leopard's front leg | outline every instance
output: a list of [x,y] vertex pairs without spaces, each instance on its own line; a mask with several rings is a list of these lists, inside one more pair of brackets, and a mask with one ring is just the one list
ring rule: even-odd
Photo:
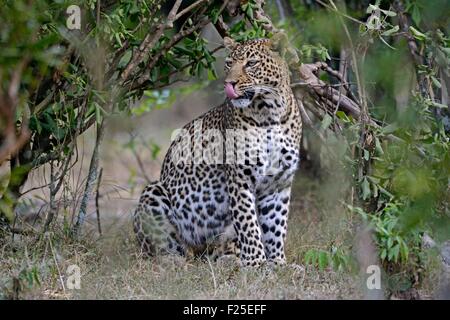
[[256,199],[254,194],[250,191],[247,183],[243,181],[241,182],[233,181],[229,183],[230,211],[233,216],[233,224],[239,243],[241,264],[244,266],[258,266],[266,261],[266,257],[262,240],[261,232],[256,212]]
[[289,206],[291,189],[290,186],[282,190],[265,195],[260,196],[257,202],[258,214],[258,218],[262,231],[262,242],[263,240],[266,256],[269,261],[278,265],[282,265],[286,263],[284,248],[286,237]]

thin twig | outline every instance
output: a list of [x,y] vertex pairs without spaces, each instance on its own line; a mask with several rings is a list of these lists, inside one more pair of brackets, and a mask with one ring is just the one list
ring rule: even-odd
[[100,217],[99,200],[100,188],[102,176],[103,168],[101,168],[99,172],[99,173],[97,181],[96,196],[95,201],[96,205],[96,209],[97,223],[99,234],[102,235],[102,233],[101,222]]
[[358,24],[363,24],[362,22],[338,10],[336,6],[332,2],[332,6],[329,5],[320,0],[314,0],[318,3],[330,10],[336,13],[340,16],[344,17]]
[[60,281],[63,289],[64,295],[65,297],[66,295],[66,291],[63,277],[56,257],[56,253],[54,249],[50,235],[51,234],[47,234],[47,236],[52,254],[55,265],[57,269]]
[[177,20],[182,16],[189,12],[200,5],[201,4],[205,2],[210,2],[210,0],[197,0],[197,1],[187,7],[178,13],[176,15],[175,20]]

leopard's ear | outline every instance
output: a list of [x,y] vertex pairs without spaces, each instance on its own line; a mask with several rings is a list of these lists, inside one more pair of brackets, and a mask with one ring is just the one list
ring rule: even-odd
[[224,40],[223,38],[225,48],[231,51],[237,46],[237,42],[231,38],[229,37],[224,37]]

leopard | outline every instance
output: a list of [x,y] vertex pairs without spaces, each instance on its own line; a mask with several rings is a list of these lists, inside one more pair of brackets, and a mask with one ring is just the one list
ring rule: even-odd
[[300,142],[302,135],[301,115],[291,87],[289,68],[277,44],[269,38],[262,38],[240,41],[225,36],[224,45],[227,54],[225,61],[224,102],[201,115],[176,132],[163,161],[159,180],[152,182],[144,188],[133,216],[133,227],[141,253],[150,256],[169,254],[186,256],[192,253],[200,255],[206,252],[219,252],[216,257],[234,255],[242,267],[257,267],[267,263],[278,265],[286,265],[285,249],[292,183],[300,162]]

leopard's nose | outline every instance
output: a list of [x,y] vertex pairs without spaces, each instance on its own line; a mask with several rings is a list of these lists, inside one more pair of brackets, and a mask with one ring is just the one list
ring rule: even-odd
[[236,83],[236,81],[229,80],[225,80],[225,86],[230,85],[234,88]]

